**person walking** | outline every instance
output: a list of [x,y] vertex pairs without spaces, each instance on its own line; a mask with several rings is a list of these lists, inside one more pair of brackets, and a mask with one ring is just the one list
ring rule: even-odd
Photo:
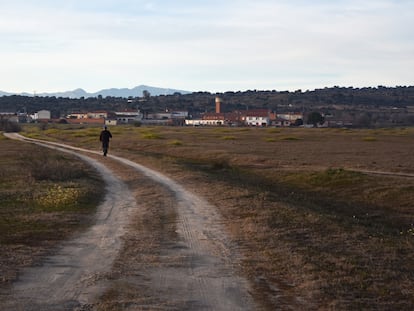
[[107,126],[104,126],[104,130],[101,131],[100,136],[100,140],[102,143],[103,155],[106,156],[108,151],[109,146],[109,142],[112,137],[112,136],[111,132],[107,129]]

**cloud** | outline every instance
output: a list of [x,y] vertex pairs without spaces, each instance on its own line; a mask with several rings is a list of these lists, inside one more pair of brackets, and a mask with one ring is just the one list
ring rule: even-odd
[[[302,0],[277,1],[271,0],[199,1],[113,0],[89,1],[69,0],[64,2],[16,0],[8,2],[0,2],[1,11],[0,32],[2,68],[10,79],[2,81],[2,85],[17,88],[24,83],[46,91],[48,88],[89,87],[96,89],[114,86],[133,86],[139,83],[166,83],[162,86],[186,89],[231,90],[287,87],[294,88],[307,88],[360,83],[371,84],[380,82],[406,84],[410,82],[407,71],[414,69],[411,59],[414,51],[413,23],[411,16],[414,6],[410,1],[381,0],[377,1],[319,0],[310,2]],[[32,77],[35,71],[43,79],[17,78],[24,76]]]

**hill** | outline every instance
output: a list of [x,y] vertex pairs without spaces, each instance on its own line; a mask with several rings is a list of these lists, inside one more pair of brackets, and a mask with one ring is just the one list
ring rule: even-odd
[[[61,92],[49,93],[37,93],[36,96],[51,97],[74,98],[82,98],[97,97],[100,95],[103,97],[120,97],[125,98],[142,96],[143,91],[148,91],[152,96],[167,95],[171,95],[175,93],[188,94],[192,92],[187,91],[168,88],[163,88],[144,85],[140,85],[130,89],[128,88],[117,88],[103,89],[97,92],[91,93],[85,91],[84,89],[80,88],[74,90]],[[22,95],[23,96],[33,96],[33,94],[25,93],[12,93],[0,91],[0,96]]]

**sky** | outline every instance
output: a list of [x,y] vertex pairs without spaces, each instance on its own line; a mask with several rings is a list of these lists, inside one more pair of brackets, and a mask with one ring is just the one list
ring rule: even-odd
[[309,90],[334,86],[349,87],[404,86],[414,85],[414,1],[410,0],[180,0],[173,1],[159,0],[0,0],[0,90],[10,92],[57,92],[82,88],[89,92],[94,92],[107,88],[131,88],[142,84],[179,90],[216,92],[258,90]]

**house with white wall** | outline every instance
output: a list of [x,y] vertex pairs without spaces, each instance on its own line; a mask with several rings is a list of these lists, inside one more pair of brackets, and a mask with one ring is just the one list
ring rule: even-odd
[[123,110],[125,111],[120,111],[113,113],[115,114],[115,118],[117,122],[117,124],[127,124],[134,123],[138,121],[142,121],[143,117],[142,113],[138,110]]
[[69,119],[87,119],[88,117],[88,113],[81,112],[79,113],[72,113],[67,115],[66,118]]
[[51,118],[51,112],[48,110],[41,110],[31,115],[32,120],[36,121],[45,120],[50,120]]
[[262,127],[269,126],[270,124],[270,111],[268,110],[263,109],[260,109],[256,110],[250,110],[243,112],[244,116],[243,117],[244,121],[247,126],[257,126]]
[[88,112],[87,115],[88,118],[97,119],[104,119],[108,118],[108,112],[106,111],[95,111],[93,112]]

